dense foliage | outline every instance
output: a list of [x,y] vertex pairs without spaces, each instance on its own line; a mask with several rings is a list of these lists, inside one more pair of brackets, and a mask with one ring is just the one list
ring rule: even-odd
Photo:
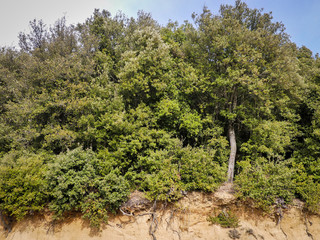
[[202,14],[193,14],[193,23],[186,22],[181,25],[170,21],[167,26],[161,26],[148,14],[140,11],[136,19],[119,14],[113,17],[109,12],[96,10],[85,23],[67,26],[64,17],[48,28],[42,21],[30,21],[31,32],[19,34],[19,50],[3,47],[0,51],[0,211],[19,220],[29,214],[48,207],[58,219],[72,211],[81,211],[94,227],[107,220],[107,212],[115,212],[134,188],[144,191],[150,199],[169,201],[177,200],[186,191],[214,191],[222,182],[235,180],[240,198],[254,200],[259,207],[268,208],[279,198],[288,203],[295,197],[304,200],[308,209],[315,212],[319,210],[320,186],[320,58],[305,47],[298,47],[291,42],[282,23],[273,22],[271,14],[257,9],[251,9],[244,3],[237,0],[234,6],[224,4],[217,14],[204,7]]

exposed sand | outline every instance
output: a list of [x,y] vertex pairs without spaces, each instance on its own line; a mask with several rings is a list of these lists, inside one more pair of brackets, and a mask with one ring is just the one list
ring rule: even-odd
[[240,226],[233,232],[233,236],[238,236],[238,239],[259,240],[278,240],[283,239],[302,240],[307,239],[320,240],[320,217],[317,215],[305,215],[300,206],[292,207],[284,211],[283,217],[278,225],[277,223],[278,217],[271,215],[264,215],[261,212],[243,205],[235,201],[232,192],[232,187],[225,185],[214,194],[190,193],[177,203],[165,206],[158,204],[157,209],[153,216],[149,209],[138,212],[134,212],[135,217],[125,216],[121,214],[114,217],[110,217],[108,225],[104,225],[99,232],[91,230],[87,222],[82,220],[80,216],[75,214],[64,221],[63,223],[54,225],[50,224],[51,220],[50,215],[30,217],[14,225],[12,232],[6,235],[2,228],[0,231],[0,239],[17,240],[99,240],[103,239],[118,240],[150,240],[190,240],[203,239],[226,240],[230,239],[230,231],[234,229],[223,228],[217,225],[211,225],[207,220],[208,215],[219,212],[222,209],[229,209],[239,217],[240,221]]

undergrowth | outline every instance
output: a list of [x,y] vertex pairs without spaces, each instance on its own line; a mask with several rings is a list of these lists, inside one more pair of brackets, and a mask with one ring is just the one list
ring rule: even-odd
[[237,216],[233,213],[231,211],[227,211],[223,210],[216,216],[212,216],[214,215],[208,216],[207,221],[208,221],[212,224],[217,224],[224,228],[235,228],[239,226],[239,220]]

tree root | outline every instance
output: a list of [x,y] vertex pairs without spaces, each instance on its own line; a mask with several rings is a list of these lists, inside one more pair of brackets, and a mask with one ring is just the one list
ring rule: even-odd
[[54,221],[51,221],[47,224],[49,225],[46,233],[48,235],[50,233],[54,234],[55,230],[55,228],[56,220],[52,220]]
[[279,225],[280,229],[286,238],[287,240],[287,235],[283,229],[282,229],[281,225],[281,221],[284,215],[283,214],[282,208],[286,208],[286,206],[283,199],[278,198],[276,204],[277,202],[277,210],[275,211],[275,215],[278,217],[277,222],[276,226],[277,225]]
[[171,213],[169,217],[169,220],[165,219],[166,223],[167,221],[167,225],[166,229],[167,231],[169,227],[172,231],[173,232],[177,234],[179,238],[179,240],[181,240],[181,237],[179,231],[176,230],[171,227],[171,222],[174,217],[174,214],[176,210],[172,210],[174,211],[171,211]]
[[280,223],[280,228],[283,234],[285,235],[286,239],[288,238],[287,235],[283,229],[282,228]]
[[153,239],[153,240],[157,240],[155,234],[156,231],[158,227],[158,223],[156,211],[156,204],[157,200],[155,200],[150,212],[143,213],[136,215],[135,216],[132,212],[128,213],[126,212],[121,208],[119,208],[119,209],[123,215],[135,218],[138,217],[147,215],[151,215],[151,219],[152,219],[151,223],[149,227],[149,235],[151,235]]
[[152,216],[152,221],[149,228],[149,236],[150,234],[153,238],[153,240],[157,240],[155,236],[155,232],[156,232],[158,226],[158,222],[157,217],[155,213],[154,213],[150,216]]
[[7,222],[5,218],[5,217],[1,211],[0,212],[0,221],[4,227],[4,230],[8,232],[6,233],[9,234],[12,230],[12,221],[9,217]]
[[308,236],[309,237],[313,240],[314,239],[312,234],[309,232],[308,223],[308,221],[311,226],[312,224],[307,218],[306,213],[305,215],[305,220],[306,232]]
[[277,222],[276,226],[277,225],[279,225],[280,224],[283,217],[282,207],[280,206],[279,205],[276,211],[275,210],[275,215],[278,217]]
[[134,213],[131,213],[129,214],[122,210],[121,206],[119,209],[123,215],[131,217],[136,217],[132,214]]
[[279,224],[280,229],[285,236],[287,240],[287,235],[284,230],[283,230],[281,225],[281,221],[283,217],[283,215],[281,207],[280,207],[277,212],[278,219],[277,224],[278,226]]
[[175,210],[174,210],[172,211],[171,212],[171,213],[169,217],[169,222],[166,218],[165,220],[167,223],[166,230],[168,230],[169,226],[171,229],[171,222],[173,218]]
[[250,228],[251,229],[247,229],[246,232],[247,234],[252,236],[257,240],[258,240],[257,236],[253,233],[255,232]]

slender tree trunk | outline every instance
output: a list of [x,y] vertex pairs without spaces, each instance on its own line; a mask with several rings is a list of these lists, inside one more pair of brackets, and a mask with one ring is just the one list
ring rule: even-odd
[[228,173],[227,178],[228,176],[228,182],[232,183],[233,182],[234,174],[235,160],[237,148],[236,143],[236,137],[234,127],[232,123],[228,125],[230,126],[229,127],[228,132],[230,144],[230,152],[228,168]]

